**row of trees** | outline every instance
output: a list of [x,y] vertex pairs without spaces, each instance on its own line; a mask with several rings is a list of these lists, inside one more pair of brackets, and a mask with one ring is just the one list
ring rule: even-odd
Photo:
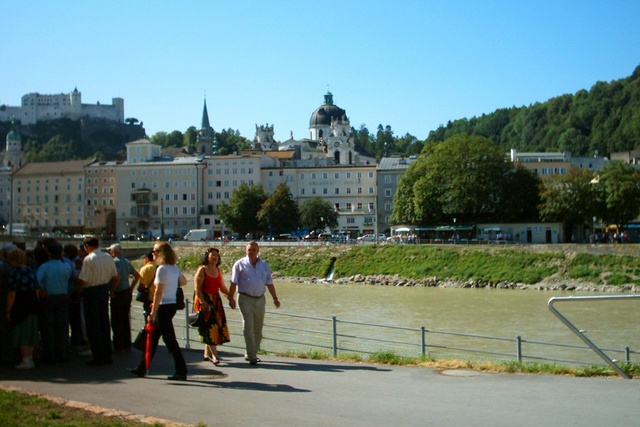
[[544,221],[565,222],[568,237],[575,226],[589,225],[594,217],[608,224],[614,224],[623,227],[640,215],[640,172],[627,164],[615,161],[608,162],[603,171],[594,174],[587,170],[572,170],[569,174],[551,177],[543,182],[532,172],[509,161],[500,145],[485,137],[474,135],[458,134],[442,142],[427,145],[416,162],[412,163],[400,181],[391,218],[392,223],[429,224],[450,223],[454,217],[463,222],[505,222]]
[[278,185],[272,195],[268,195],[261,185],[250,185],[243,183],[234,191],[228,203],[222,203],[219,208],[219,216],[226,225],[243,237],[247,234],[258,235],[272,235],[288,232],[302,228],[309,230],[315,230],[329,228],[336,228],[338,224],[338,214],[329,202],[320,198],[313,198],[298,204],[294,198],[287,184],[283,182]]

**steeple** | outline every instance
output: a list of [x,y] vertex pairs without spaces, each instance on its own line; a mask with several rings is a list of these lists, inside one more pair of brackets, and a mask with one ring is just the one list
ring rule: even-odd
[[213,145],[215,133],[213,129],[210,125],[206,102],[206,97],[205,95],[204,103],[202,119],[201,129],[199,129],[196,141],[196,149],[198,154],[207,155],[211,155],[214,149]]
[[206,97],[205,95],[204,103],[202,120],[201,129],[210,129],[210,124],[209,119],[206,102]]

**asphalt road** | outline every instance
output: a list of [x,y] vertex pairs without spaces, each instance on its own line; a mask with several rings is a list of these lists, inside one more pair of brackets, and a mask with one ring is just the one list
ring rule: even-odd
[[166,377],[174,373],[172,360],[164,347],[160,347],[147,378],[141,379],[130,374],[125,368],[135,366],[139,352],[114,357],[114,365],[88,368],[80,357],[65,365],[39,365],[33,370],[21,371],[6,365],[0,368],[0,384],[96,405],[188,424],[204,423],[209,426],[472,426],[638,426],[640,411],[640,379],[628,380],[620,378],[580,378],[544,375],[483,374],[470,371],[439,371],[423,368],[336,362],[262,356],[262,363],[252,367],[240,354],[222,353],[223,361],[218,367],[203,361],[201,351],[184,350],[189,370],[187,382],[168,381]]

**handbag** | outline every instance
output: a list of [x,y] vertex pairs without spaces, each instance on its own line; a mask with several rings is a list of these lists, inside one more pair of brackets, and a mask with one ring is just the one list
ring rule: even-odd
[[190,313],[188,316],[188,321],[189,325],[195,328],[198,328],[205,325],[206,321],[205,320],[205,311],[197,311],[199,312]]
[[176,293],[176,300],[177,310],[184,310],[186,307],[184,295],[184,293],[181,286],[178,286]]
[[147,302],[149,298],[149,290],[148,288],[141,285],[139,285],[135,299],[136,301],[141,302]]
[[140,331],[132,344],[133,348],[140,351],[144,352],[146,348],[147,334],[147,330],[143,327]]

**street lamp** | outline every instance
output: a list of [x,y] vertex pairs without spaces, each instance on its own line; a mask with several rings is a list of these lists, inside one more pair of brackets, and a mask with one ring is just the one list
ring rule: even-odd
[[455,227],[456,222],[456,218],[453,218],[453,244],[456,244],[456,226]]

